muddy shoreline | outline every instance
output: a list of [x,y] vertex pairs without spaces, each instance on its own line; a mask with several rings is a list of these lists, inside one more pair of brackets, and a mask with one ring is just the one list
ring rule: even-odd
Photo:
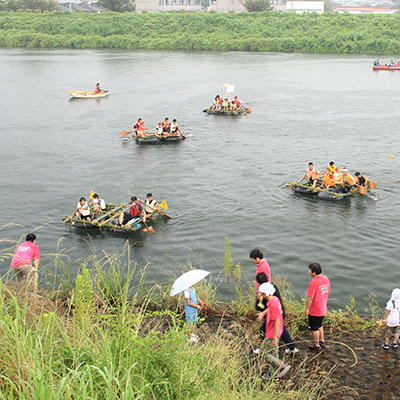
[[[300,352],[294,356],[288,356],[284,354],[286,347],[280,340],[280,357],[292,365],[292,371],[284,380],[292,378],[300,368],[307,375],[325,376],[329,375],[335,388],[328,390],[322,394],[322,398],[347,400],[356,399],[369,400],[400,399],[400,378],[398,374],[400,363],[400,348],[392,348],[385,350],[381,347],[384,339],[383,334],[377,333],[371,329],[363,331],[345,331],[325,325],[325,334],[326,348],[320,351],[310,350],[307,345],[310,341],[311,336],[306,328],[302,327],[298,334],[293,338]],[[210,331],[214,333],[224,330],[228,332],[234,330],[233,335],[237,334],[239,325],[249,334],[248,353],[252,354],[252,347],[257,346],[257,331],[259,324],[247,319],[238,319],[228,313],[218,315],[208,312],[198,328],[201,343],[202,334]],[[256,363],[258,356],[252,355]]]

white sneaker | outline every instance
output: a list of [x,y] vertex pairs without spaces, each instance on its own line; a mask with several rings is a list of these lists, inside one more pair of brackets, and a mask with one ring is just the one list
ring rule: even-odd
[[195,335],[196,334],[192,334],[190,340],[189,338],[189,342],[195,343],[199,340],[199,336]]
[[254,354],[261,354],[261,350],[258,348],[254,350],[253,349]]
[[288,348],[285,350],[285,354],[290,355],[294,355],[298,353],[299,353],[299,351],[297,347],[292,350]]

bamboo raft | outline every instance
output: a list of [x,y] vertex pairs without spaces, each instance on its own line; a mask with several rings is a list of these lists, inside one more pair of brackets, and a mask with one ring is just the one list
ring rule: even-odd
[[137,144],[151,144],[170,143],[174,143],[182,141],[187,138],[180,131],[179,134],[171,134],[167,133],[164,135],[159,135],[155,133],[145,133],[145,137],[139,136],[133,131],[121,131],[122,138],[125,138],[132,133],[132,136],[135,140]]
[[206,108],[208,109],[203,110],[203,112],[208,114],[223,115],[238,115],[242,114],[246,115],[250,113],[251,113],[251,108],[243,107],[242,107],[239,109],[230,111],[225,109],[221,109],[217,110],[212,109],[212,107]]
[[312,196],[316,196],[321,199],[326,200],[339,200],[357,194],[357,193],[366,195],[370,189],[376,189],[376,183],[368,180],[367,187],[362,186],[358,186],[349,190],[347,193],[339,193],[335,192],[335,187],[329,188],[323,188],[319,186],[313,187],[308,184],[304,183],[292,182],[287,184],[287,187],[294,190],[294,192],[299,194]]
[[[142,217],[139,218],[130,225],[118,225],[118,220],[120,215],[129,210],[131,206],[116,205],[111,203],[107,205],[108,212],[95,209],[91,210],[91,221],[84,220],[75,216],[75,212],[71,215],[63,218],[63,223],[69,223],[70,226],[73,226],[79,229],[96,229],[102,231],[103,229],[110,232],[121,233],[129,233],[138,231],[143,229],[141,224],[143,223],[146,229],[150,230],[146,222],[143,221]],[[157,214],[164,215],[170,218],[170,217],[166,215],[164,211],[158,208],[154,208],[147,216],[147,218],[152,217]]]
[[180,133],[176,135],[172,134],[167,134],[164,136],[158,135],[154,134],[148,134],[144,137],[137,136],[136,135],[135,140],[137,144],[153,144],[178,142],[184,140],[186,137]]

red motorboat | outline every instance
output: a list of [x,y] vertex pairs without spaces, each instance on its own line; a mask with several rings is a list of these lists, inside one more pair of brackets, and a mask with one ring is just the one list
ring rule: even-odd
[[373,70],[400,70],[400,60],[395,66],[381,65],[373,65]]

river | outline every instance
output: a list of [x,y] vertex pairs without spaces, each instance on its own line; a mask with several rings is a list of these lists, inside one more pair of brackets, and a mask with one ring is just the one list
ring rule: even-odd
[[[79,50],[0,49],[1,114],[0,131],[2,225],[0,247],[3,251],[35,227],[43,265],[48,265],[52,254],[63,249],[71,256],[73,274],[77,272],[76,259],[92,254],[122,252],[127,239],[131,247],[131,257],[141,268],[149,262],[147,279],[162,282],[178,275],[189,259],[194,267],[212,271],[212,278],[219,283],[219,298],[228,301],[231,288],[220,274],[225,250],[225,237],[229,237],[234,263],[241,263],[244,280],[254,280],[255,266],[248,257],[253,248],[263,249],[273,274],[286,276],[298,298],[304,296],[310,279],[307,266],[312,262],[319,262],[332,284],[330,306],[342,309],[353,295],[360,311],[366,309],[371,293],[383,308],[393,288],[400,285],[398,264],[400,183],[379,183],[399,179],[399,103],[400,71],[372,71],[372,58],[366,55],[324,55],[267,53]],[[171,220],[156,221],[154,234],[117,235],[103,232],[87,233],[61,223],[61,219],[73,211],[80,196],[88,196],[92,189],[108,202],[120,203],[129,199],[128,190],[143,200],[148,191],[159,201],[166,200]],[[285,184],[301,177],[310,161],[323,171],[331,160],[353,172],[357,170],[379,184],[373,194],[334,202],[327,202],[296,195]],[[122,140],[120,131],[128,130],[140,116],[151,130],[166,116],[176,118],[187,140],[177,144],[154,146],[137,146],[133,140]],[[235,84],[235,92],[252,110],[252,114],[235,117],[207,115],[202,112],[217,94],[224,94],[223,83]],[[103,99],[70,99],[67,90],[92,90],[97,82],[111,94]],[[8,272],[10,258],[1,263],[1,274]]]

